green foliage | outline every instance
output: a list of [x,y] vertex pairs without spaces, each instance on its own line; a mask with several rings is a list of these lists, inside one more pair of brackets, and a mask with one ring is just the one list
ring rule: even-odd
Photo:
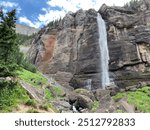
[[116,101],[118,101],[123,98],[127,98],[128,102],[129,103],[134,105],[137,109],[137,111],[142,112],[150,112],[150,95],[149,97],[150,91],[150,87],[145,87],[143,88],[136,90],[138,91],[132,92],[127,92],[119,93],[115,96],[112,98]]
[[56,86],[54,87],[53,88],[53,89],[55,92],[57,96],[62,97],[64,96],[64,94],[61,89],[62,88],[60,88]]
[[10,81],[4,80],[0,80],[0,90],[1,88],[10,87],[10,85],[13,90],[13,86],[14,88],[17,84],[18,83],[11,80]]
[[59,24],[60,20],[61,22],[61,17],[60,19],[54,20],[50,22],[49,22],[47,26],[50,28],[56,28]]
[[46,103],[44,104],[39,106],[39,108],[44,110],[48,111],[51,106],[51,105]]
[[23,80],[32,85],[36,87],[40,87],[41,88],[44,84],[45,86],[48,85],[48,83],[47,78],[46,80],[44,76],[43,78],[43,75],[39,72],[33,73],[27,70],[23,69],[21,69],[21,70],[16,73],[18,73],[18,77]]
[[14,70],[18,69],[18,65],[14,63],[6,64],[0,63],[0,77],[14,76],[16,76],[16,71]]
[[33,108],[37,108],[37,102],[33,99],[29,99],[25,104],[25,105],[35,107]]
[[100,106],[100,105],[99,101],[94,101],[92,104],[92,112],[96,112]]
[[15,26],[16,19],[15,14],[16,16],[16,10],[13,10],[9,12],[5,14],[4,15],[3,11],[0,11],[0,76],[5,76],[3,77],[10,76],[15,76],[16,73],[15,73],[18,68],[17,63],[16,65],[15,55],[16,53],[19,49],[18,44],[16,39]]
[[127,97],[126,93],[122,93],[124,92],[120,93],[116,94],[118,95],[113,96],[114,101],[117,102],[123,98],[125,97],[126,99]]
[[8,112],[12,111],[13,108],[17,107],[17,104],[20,103],[25,103],[29,98],[29,97],[26,91],[16,83],[14,81],[14,83],[11,81],[3,81],[3,83],[0,83],[4,86],[2,88],[1,86],[0,93],[0,112]]
[[24,46],[30,45],[32,40],[35,38],[36,34],[35,32],[34,34],[30,35],[31,36],[21,34],[17,34],[17,40],[19,45],[26,45]]
[[52,94],[49,89],[46,88],[44,91],[45,95],[45,99],[49,101],[53,100],[54,98]]
[[[130,1],[124,5],[125,8],[129,10],[138,11],[139,7],[140,9],[141,3],[141,2],[145,2],[145,3],[149,2],[149,0],[132,0]],[[147,5],[148,4],[146,4],[146,5]]]
[[34,73],[36,73],[37,70],[35,66],[31,63],[30,62],[24,55],[22,52],[18,52],[18,55],[16,55],[17,64],[23,68]]
[[39,113],[36,109],[32,108],[28,110],[27,113]]
[[124,111],[120,109],[118,109],[117,108],[116,113],[124,113]]

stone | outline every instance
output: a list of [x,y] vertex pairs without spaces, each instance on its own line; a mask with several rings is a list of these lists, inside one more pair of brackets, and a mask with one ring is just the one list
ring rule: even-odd
[[6,81],[11,81],[13,79],[10,77],[6,77]]
[[97,89],[94,94],[96,99],[96,100],[100,101],[100,103],[108,101],[111,99],[110,95],[110,91],[109,90]]
[[72,92],[69,93],[71,94],[68,94],[69,103],[73,106],[76,106],[74,107],[78,110],[81,108],[82,109],[86,108],[91,109],[92,107],[92,102],[95,101],[95,98],[92,92],[88,90],[84,89],[77,89]]
[[66,112],[70,113],[71,112],[70,107],[71,109],[71,106],[68,102],[64,101],[56,100],[51,103],[55,106],[56,110],[57,110],[62,113],[63,111],[63,113]]
[[125,99],[121,99],[119,102],[120,105],[124,108],[127,113],[135,113],[135,109],[133,105],[128,104],[128,103]]
[[73,104],[76,108],[78,110],[80,107],[84,109],[85,108],[91,109],[92,107],[92,102],[93,102],[89,97],[82,95],[78,95],[77,98],[76,102]]
[[77,98],[77,94],[73,92],[72,92],[68,94],[69,103],[72,105],[76,102]]
[[130,91],[133,90],[133,91],[137,89],[136,87],[138,86],[134,85],[132,86],[130,86],[126,87],[126,91]]
[[94,95],[91,91],[84,89],[80,88],[82,89],[77,89],[76,88],[75,93],[89,97],[93,102],[95,99]]

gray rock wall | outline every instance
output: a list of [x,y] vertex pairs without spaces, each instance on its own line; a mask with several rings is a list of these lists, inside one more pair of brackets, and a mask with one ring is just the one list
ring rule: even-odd
[[[47,74],[51,77],[55,78],[60,84],[67,87],[71,86],[75,88],[82,88],[86,87],[89,80],[91,80],[91,85],[92,89],[101,88],[100,78],[101,74],[99,70],[100,66],[100,53],[98,41],[99,36],[98,32],[97,19],[96,21],[97,13],[95,10],[91,9],[87,11],[81,9],[75,13],[70,12],[61,20],[56,28],[50,27],[46,27],[41,30],[36,37],[34,41],[30,50],[29,56],[32,62],[42,71]],[[150,78],[150,16],[150,12],[149,8],[143,8],[137,12],[133,10],[129,10],[125,8],[117,7],[110,7],[103,5],[98,12],[101,14],[105,21],[107,26],[108,38],[109,53],[110,57],[109,66],[110,77],[116,85],[120,88],[124,88],[131,85],[138,85],[142,82],[146,83]],[[42,37],[53,35],[55,39],[52,43],[53,44],[52,49],[47,49],[47,45],[52,44],[47,40]],[[43,62],[44,56],[48,53],[47,50],[54,52],[48,60]],[[143,5],[138,8],[144,7]]]
[[[134,11],[130,12],[126,11],[125,12],[126,8],[110,7],[109,7],[105,5],[102,6],[99,11],[107,23],[108,41],[109,50],[110,56],[109,66],[112,78],[113,78],[115,82],[118,86],[123,88],[127,86],[138,84],[142,82],[147,82],[150,78],[149,71],[150,73],[150,23],[150,15],[149,11],[150,12],[149,8],[142,8],[140,7],[144,7],[145,3],[140,3],[144,6],[140,5],[138,11]],[[144,76],[142,75],[148,75],[146,76],[142,77]]]

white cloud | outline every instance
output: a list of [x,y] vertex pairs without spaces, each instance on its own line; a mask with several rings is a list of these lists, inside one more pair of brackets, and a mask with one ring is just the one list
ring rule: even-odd
[[62,11],[56,10],[45,10],[45,9],[43,10],[47,13],[45,15],[41,15],[41,13],[38,18],[39,20],[40,21],[44,23],[45,24],[50,23],[48,22],[52,21],[56,19],[60,19],[59,18],[64,16],[66,13],[63,9]]
[[[46,8],[42,8],[41,10],[46,14],[39,14],[37,20],[32,22],[30,20],[25,17],[20,17],[19,20],[22,23],[24,23],[32,27],[38,28],[49,23],[49,22],[54,20],[57,19],[64,17],[66,13],[70,11],[75,12],[81,8],[84,10],[89,10],[87,9],[94,8],[95,10],[99,10],[99,9],[103,3],[110,6],[114,5],[118,6],[122,6],[130,0],[98,0],[60,0],[47,0],[47,5],[50,7]],[[54,8],[51,8],[52,7]]]
[[[47,3],[49,6],[49,8],[42,8],[42,12],[43,11],[45,12],[44,16],[43,14],[39,14],[38,20],[43,23],[46,24],[51,21],[55,19],[59,19],[60,17],[64,17],[66,13],[70,11],[74,12],[81,8],[84,10],[89,10],[87,9],[94,8],[96,10],[98,10],[101,6],[104,3],[110,6],[114,5],[118,6],[122,6],[129,1],[131,0],[104,0],[106,1],[102,0],[60,0],[62,1],[58,0],[48,0]],[[58,10],[51,10],[51,7],[53,7],[57,9],[58,8],[60,9]]]
[[19,14],[22,9],[18,6],[16,9],[17,13]]
[[115,5],[122,6],[129,1],[131,0],[104,0],[106,1],[102,0],[61,0],[61,3],[60,0],[48,0],[47,4],[50,6],[55,7],[59,7],[68,12],[69,11],[74,11],[72,12],[76,11],[81,8],[85,10],[90,9],[88,8],[93,8],[97,10],[98,10],[103,3],[104,3],[111,6],[111,5]]
[[2,1],[0,4],[0,6],[4,7],[8,7],[12,8],[13,7],[17,7],[19,5],[17,3],[13,2],[6,1]]
[[6,1],[2,1],[1,3],[0,1],[0,7],[2,7],[5,14],[8,10],[9,7],[9,9],[12,8],[16,8],[17,13],[20,13],[21,9],[22,10],[19,5],[18,3]]
[[26,17],[19,17],[19,21],[20,23],[24,23],[29,26],[32,27],[39,28],[41,26],[42,22],[32,22]]

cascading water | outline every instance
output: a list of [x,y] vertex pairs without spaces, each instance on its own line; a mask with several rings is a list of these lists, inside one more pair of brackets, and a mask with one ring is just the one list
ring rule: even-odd
[[85,87],[86,89],[91,90],[91,86],[92,82],[91,84],[92,80],[93,79],[87,79],[85,83],[86,84]]
[[109,72],[108,73],[109,67],[108,68],[109,58],[109,52],[107,42],[107,37],[106,26],[104,21],[99,13],[97,15],[97,19],[99,34],[99,39],[100,55],[100,64],[101,68],[100,66],[101,74],[101,80],[102,88],[104,89],[108,86],[110,85]]

